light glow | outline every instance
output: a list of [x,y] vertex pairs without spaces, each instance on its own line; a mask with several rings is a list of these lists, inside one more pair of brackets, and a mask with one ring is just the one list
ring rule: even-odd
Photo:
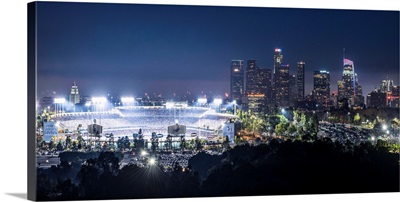
[[66,102],[65,98],[55,98],[54,101],[54,103],[61,104],[65,103]]
[[92,97],[92,102],[96,105],[97,104],[101,104],[99,105],[104,104],[105,104],[107,100],[105,97]]
[[141,156],[146,156],[148,153],[144,150],[141,151]]
[[207,99],[205,98],[199,98],[198,101],[198,103],[203,104],[207,103]]
[[134,97],[122,97],[121,100],[123,103],[133,103],[135,101]]
[[150,166],[151,165],[155,165],[156,161],[154,158],[150,158],[149,161]]
[[166,108],[169,109],[174,107],[175,103],[171,102],[166,102]]
[[218,98],[216,98],[216,100],[215,98],[213,102],[215,103],[213,104],[220,105],[222,104],[222,99]]

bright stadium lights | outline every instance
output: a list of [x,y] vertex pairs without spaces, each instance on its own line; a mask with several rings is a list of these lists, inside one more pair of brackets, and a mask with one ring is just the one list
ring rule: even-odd
[[222,104],[222,99],[216,98],[216,100],[215,98],[213,102],[215,103],[213,104],[220,105]]
[[382,128],[383,130],[387,130],[387,125],[385,124],[383,124]]
[[168,109],[173,108],[175,104],[172,102],[166,102],[166,108]]
[[66,102],[65,98],[55,98],[54,101],[54,103],[58,104],[62,104]]
[[107,100],[105,97],[92,97],[92,102],[96,105],[101,104],[99,105],[104,104],[105,104]]
[[135,101],[134,97],[122,97],[121,100],[123,103],[133,103]]
[[64,103],[66,102],[65,98],[54,98],[55,110],[55,114],[59,114],[57,113],[62,112]]
[[207,103],[207,99],[205,98],[199,98],[198,101],[198,103],[203,104]]

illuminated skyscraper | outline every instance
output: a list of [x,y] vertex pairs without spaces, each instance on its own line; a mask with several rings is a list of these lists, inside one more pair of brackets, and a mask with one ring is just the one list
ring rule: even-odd
[[257,64],[257,60],[253,59],[249,59],[250,60],[247,60],[246,79],[246,94],[255,94],[259,92],[258,86],[257,83],[257,72],[258,74],[257,68],[258,70]]
[[294,107],[296,106],[297,98],[298,97],[297,94],[298,93],[297,91],[298,89],[296,83],[297,83],[296,76],[297,75],[290,75],[289,78],[289,105],[290,107]]
[[338,101],[341,100],[346,99],[350,105],[356,105],[360,106],[364,103],[364,99],[362,95],[362,87],[359,85],[357,75],[355,72],[354,68],[354,64],[351,60],[344,58],[343,61],[343,73],[342,78],[338,83]]
[[239,104],[241,104],[244,93],[244,73],[243,60],[232,60],[231,62],[230,81],[230,96],[232,101],[235,100]]
[[289,65],[282,64],[283,60],[283,56],[281,53],[281,49],[275,49],[274,60],[274,80],[273,78],[274,84],[274,98],[275,104],[279,107],[288,107],[289,105],[289,76],[290,78],[289,71]]
[[314,71],[314,88],[312,94],[314,99],[318,105],[317,107],[320,108],[328,108],[330,97],[330,75],[329,71],[321,70],[319,71]]
[[305,67],[305,62],[300,61],[300,62],[297,63],[297,99],[298,101],[302,101],[304,99],[305,85],[304,75]]
[[265,108],[265,99],[266,99],[264,94],[248,94],[246,97],[247,108],[250,112],[256,116],[260,117],[264,117],[266,109]]
[[382,92],[386,92],[391,91],[391,90],[394,85],[394,83],[392,79],[391,81],[388,77],[386,80],[382,80],[381,84],[380,85],[380,91]]
[[71,92],[69,98],[70,105],[71,104],[76,104],[80,102],[80,97],[78,89],[78,87],[74,81],[72,88],[71,87]]
[[278,48],[275,49],[274,60],[274,68],[277,67],[281,66],[281,65],[283,61],[283,55],[281,54],[282,50]]
[[258,69],[257,78],[257,84],[259,89],[258,93],[263,94],[264,94],[266,99],[266,103],[270,103],[272,100],[272,70],[270,69],[260,69],[262,68]]

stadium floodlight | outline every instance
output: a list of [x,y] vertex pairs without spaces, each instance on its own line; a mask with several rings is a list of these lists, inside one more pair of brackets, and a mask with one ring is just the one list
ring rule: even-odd
[[107,100],[105,97],[92,97],[92,101],[95,105],[98,104],[105,104]]
[[222,104],[222,99],[218,98],[216,98],[216,100],[215,98],[213,102],[215,103],[213,104],[220,105]]
[[122,97],[121,100],[123,103],[133,103],[135,101],[134,97]]
[[150,158],[149,161],[150,166],[151,165],[155,165],[156,161],[155,158]]
[[383,124],[382,127],[383,130],[387,130],[387,125],[385,124]]
[[198,101],[198,103],[203,104],[207,103],[207,99],[205,98],[199,98]]
[[173,102],[166,102],[166,108],[169,109],[174,107],[175,105],[175,103]]
[[54,101],[54,103],[58,104],[62,104],[66,102],[65,98],[55,98]]

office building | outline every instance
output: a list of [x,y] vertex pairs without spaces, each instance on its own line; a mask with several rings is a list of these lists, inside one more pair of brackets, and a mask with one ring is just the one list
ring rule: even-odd
[[69,98],[69,103],[73,105],[79,103],[80,101],[80,97],[78,89],[78,87],[75,82],[74,82],[71,88],[71,92]]
[[315,107],[319,108],[325,108],[325,109],[329,107],[330,93],[330,75],[329,71],[321,70],[317,71],[314,71],[314,86],[312,94],[313,94],[313,98],[316,102],[318,106]]
[[273,82],[274,88],[274,98],[275,104],[279,107],[288,107],[289,105],[289,76],[290,78],[289,71],[289,65],[287,64],[283,64],[283,59],[282,50],[277,48],[276,50],[275,48],[274,61],[274,77]]
[[304,80],[305,73],[304,75],[305,67],[305,62],[300,61],[300,62],[297,63],[297,83],[296,81],[297,87],[297,99],[298,101],[302,101],[304,99],[305,87],[305,78]]
[[246,94],[255,94],[259,92],[259,89],[257,83],[257,72],[258,74],[257,68],[258,70],[257,64],[257,60],[253,59],[249,59],[248,61],[247,59],[246,77],[245,75],[246,81],[245,90]]
[[232,60],[231,62],[230,75],[230,98],[233,102],[235,99],[236,103],[240,104],[242,103],[242,99],[244,95],[244,73],[243,60]]

